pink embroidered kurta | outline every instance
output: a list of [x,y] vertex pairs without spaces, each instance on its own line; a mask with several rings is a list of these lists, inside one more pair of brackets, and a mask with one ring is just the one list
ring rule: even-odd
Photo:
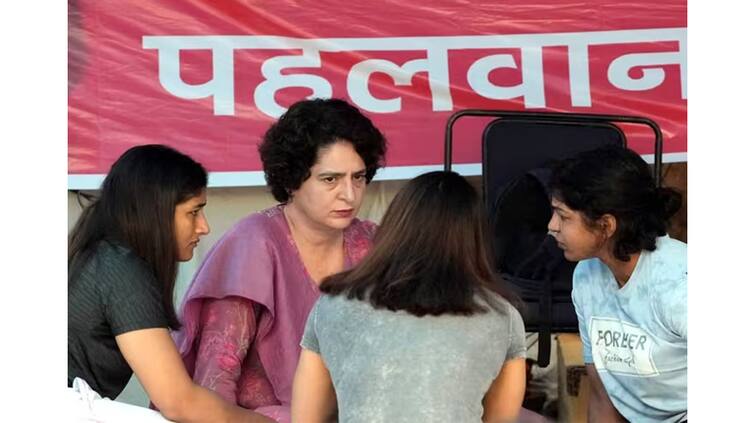
[[[187,368],[196,383],[214,390],[227,400],[266,415],[280,422],[290,422],[291,388],[300,350],[299,344],[309,312],[319,295],[319,289],[307,272],[301,260],[280,205],[245,217],[219,240],[200,267],[186,295],[181,311],[183,327],[174,337]],[[344,230],[345,268],[350,268],[364,257],[371,247],[376,224],[356,219]]]

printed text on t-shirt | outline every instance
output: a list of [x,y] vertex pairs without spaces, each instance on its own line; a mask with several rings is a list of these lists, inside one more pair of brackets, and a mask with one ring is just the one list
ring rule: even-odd
[[654,364],[652,356],[654,341],[643,329],[636,325],[613,318],[592,317],[590,323],[590,341],[594,363],[597,370],[603,370],[637,376],[650,376],[657,375],[658,371]]

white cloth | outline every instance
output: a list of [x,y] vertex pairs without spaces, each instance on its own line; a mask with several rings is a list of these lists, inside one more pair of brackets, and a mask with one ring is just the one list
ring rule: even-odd
[[109,398],[103,398],[86,383],[83,379],[75,378],[71,387],[66,389],[65,404],[66,408],[64,418],[64,422],[87,423],[130,423],[137,422],[144,423],[169,422],[159,412],[146,408],[110,400]]

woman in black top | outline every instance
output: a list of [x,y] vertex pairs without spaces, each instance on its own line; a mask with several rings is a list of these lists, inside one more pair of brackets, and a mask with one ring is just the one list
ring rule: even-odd
[[190,260],[200,238],[210,231],[202,209],[206,203],[207,172],[198,162],[171,148],[160,145],[145,145],[129,149],[113,165],[102,185],[99,197],[84,210],[69,236],[68,313],[68,384],[78,377],[84,379],[93,389],[104,396],[115,398],[123,389],[134,372],[151,400],[166,418],[179,422],[230,421],[269,421],[242,408],[225,402],[212,392],[194,384],[188,375],[169,333],[169,329],[177,329],[179,324],[173,304],[173,294],[178,262]]

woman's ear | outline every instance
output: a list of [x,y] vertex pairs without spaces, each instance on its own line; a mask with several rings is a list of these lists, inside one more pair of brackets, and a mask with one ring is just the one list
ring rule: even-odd
[[617,227],[617,222],[615,217],[611,214],[605,214],[599,218],[597,222],[606,239],[610,239],[616,231]]

